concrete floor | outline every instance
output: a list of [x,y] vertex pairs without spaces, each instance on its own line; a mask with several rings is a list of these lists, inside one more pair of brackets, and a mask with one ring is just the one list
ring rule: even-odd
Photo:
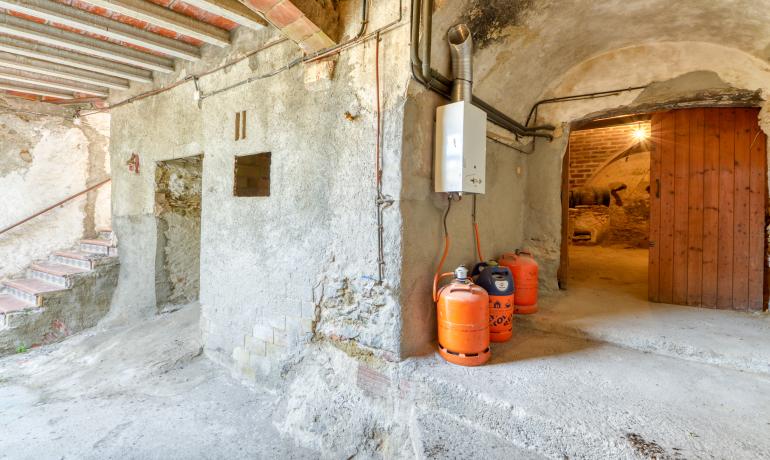
[[313,452],[299,448],[279,436],[270,419],[275,399],[273,395],[253,391],[223,373],[222,369],[200,356],[201,347],[198,338],[198,308],[191,306],[175,313],[122,330],[105,332],[89,331],[59,344],[0,359],[0,437],[2,441],[0,459],[109,459],[113,458],[152,459],[246,458],[253,459],[297,458],[318,458]]
[[770,458],[770,377],[623,348],[608,344],[535,331],[524,327],[516,327],[514,338],[506,344],[493,344],[491,364],[477,368],[463,368],[446,363],[437,356],[409,360],[404,371],[416,393],[418,437],[428,458],[468,458],[464,454],[479,438],[484,439],[483,445],[475,447],[476,458],[495,459],[518,458],[649,458],[662,459],[685,458],[716,458],[747,459]]
[[[571,253],[571,276],[568,291],[541,299],[541,311],[536,315],[516,317],[514,338],[509,343],[492,345],[493,357],[489,365],[478,368],[458,368],[434,356],[408,361],[406,372],[412,386],[419,387],[417,424],[426,457],[463,458],[470,449],[486,458],[722,458],[741,459],[770,458],[770,319],[766,313],[754,314],[647,303],[647,251],[617,247],[573,247]],[[475,442],[456,442],[461,437]]]
[[653,303],[647,301],[647,251],[620,247],[574,246],[570,248],[570,276],[567,290],[541,300],[539,314],[520,318],[522,323],[539,330],[612,343],[619,346],[701,362],[717,364],[735,369],[770,374],[770,315],[766,313],[749,313]]
[[[688,308],[674,315],[646,303],[630,272],[611,267],[584,279],[576,276],[569,295],[544,300],[544,313],[528,318],[517,318],[514,337],[509,343],[493,345],[493,358],[487,367],[467,368],[450,365],[434,354],[395,364],[399,397],[385,405],[400,408],[397,423],[406,424],[410,440],[403,446],[404,458],[483,458],[488,459],[593,458],[770,458],[770,375],[701,362],[685,353],[661,353],[635,349],[639,343],[659,343],[663,327],[668,340],[696,340],[698,331],[714,334],[710,329],[683,328],[685,312],[704,312]],[[300,447],[276,430],[276,416],[282,414],[278,396],[241,385],[200,355],[197,308],[192,306],[125,329],[87,332],[55,345],[0,359],[0,424],[2,435],[1,459],[76,459],[320,458],[320,453]],[[557,308],[571,321],[603,325],[604,330],[623,331],[632,343],[621,345],[534,330],[532,317],[554,315]],[[597,288],[595,277],[621,279],[626,287],[609,294]],[[751,335],[755,323],[765,321],[766,317],[739,315]],[[566,315],[569,308],[593,311],[592,315]],[[607,251],[605,263],[618,260],[618,252]],[[741,323],[736,320],[723,328],[738,332]],[[657,334],[641,340],[655,328]],[[580,307],[584,301],[596,307]],[[596,301],[611,296],[615,301]]]

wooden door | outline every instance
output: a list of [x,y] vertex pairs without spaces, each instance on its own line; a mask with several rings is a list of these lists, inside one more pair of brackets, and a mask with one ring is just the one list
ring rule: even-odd
[[767,195],[766,135],[757,127],[758,108],[701,108],[676,110],[654,114],[652,120],[650,204],[649,300],[657,302],[701,306],[721,309],[760,310],[764,305],[765,222]]

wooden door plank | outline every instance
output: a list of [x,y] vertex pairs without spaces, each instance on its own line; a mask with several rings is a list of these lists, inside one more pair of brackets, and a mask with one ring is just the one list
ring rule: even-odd
[[753,126],[751,138],[750,161],[750,185],[749,226],[749,254],[748,309],[753,310],[761,310],[764,306],[764,274],[766,247],[765,225],[766,219],[767,188],[766,183],[767,161],[766,153],[767,137],[760,129],[756,122],[757,112],[753,111]]
[[659,303],[660,252],[659,248],[661,208],[660,204],[661,156],[661,148],[660,143],[662,139],[661,128],[662,114],[653,114],[651,122],[650,172],[650,205],[649,236],[648,289],[648,300]]
[[673,299],[674,230],[674,187],[675,153],[674,144],[675,122],[674,112],[661,113],[660,143],[659,141],[661,163],[660,172],[661,179],[660,198],[659,263],[659,302],[671,303]]
[[719,117],[720,109],[705,109],[704,144],[704,184],[703,207],[703,248],[702,259],[703,263],[702,270],[702,306],[713,308],[716,306],[718,275],[718,236],[719,214],[719,150],[720,146]]
[[718,259],[717,308],[728,309],[732,307],[733,289],[733,240],[734,202],[734,162],[735,140],[735,109],[722,109],[720,113],[720,163],[719,192]]
[[743,108],[736,110],[736,124],[734,162],[734,189],[733,260],[733,309],[742,310],[748,309],[749,260],[749,247],[750,237],[749,233],[750,175],[751,160],[750,149],[752,128],[756,121],[756,116],[752,114],[753,109]]
[[562,211],[561,215],[562,219],[561,243],[560,248],[560,263],[557,275],[558,284],[560,289],[567,289],[569,274],[569,242],[570,238],[569,231],[569,196],[570,148],[568,144],[562,163],[561,203],[562,207]]
[[687,304],[688,246],[689,218],[688,207],[689,183],[689,149],[690,127],[690,110],[676,110],[675,115],[675,140],[674,145],[675,153],[674,192],[674,231],[673,254],[673,285],[672,304]]
[[688,227],[687,282],[687,305],[701,305],[702,301],[703,235],[703,206],[704,174],[704,133],[705,113],[704,109],[694,109],[689,112],[690,124],[689,153]]

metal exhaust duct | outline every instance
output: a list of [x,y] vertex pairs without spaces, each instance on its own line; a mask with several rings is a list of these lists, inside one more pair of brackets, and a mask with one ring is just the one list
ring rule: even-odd
[[463,101],[472,101],[472,85],[473,77],[472,60],[473,42],[470,29],[466,24],[459,24],[454,26],[448,31],[447,36],[450,50],[453,76],[454,80],[451,95],[452,102]]

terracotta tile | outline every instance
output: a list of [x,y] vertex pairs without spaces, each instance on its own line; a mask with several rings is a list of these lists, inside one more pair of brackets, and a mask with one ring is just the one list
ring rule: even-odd
[[283,28],[287,26],[305,15],[291,2],[287,0],[284,0],[265,13],[267,19],[278,28]]

